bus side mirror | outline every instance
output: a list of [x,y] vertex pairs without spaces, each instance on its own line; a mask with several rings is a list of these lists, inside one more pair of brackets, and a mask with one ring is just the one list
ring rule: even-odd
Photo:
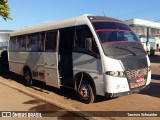
[[92,51],[92,38],[86,38],[85,41],[85,47],[87,51]]

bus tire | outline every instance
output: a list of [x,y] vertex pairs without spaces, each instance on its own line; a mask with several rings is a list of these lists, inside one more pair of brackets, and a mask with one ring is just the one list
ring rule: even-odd
[[26,86],[31,87],[32,85],[32,81],[33,83],[32,78],[31,71],[27,69],[27,70],[24,71],[24,78]]
[[90,84],[86,81],[82,81],[80,88],[78,92],[81,100],[82,102],[87,104],[92,103],[93,103],[95,99],[95,95],[94,94],[93,89]]

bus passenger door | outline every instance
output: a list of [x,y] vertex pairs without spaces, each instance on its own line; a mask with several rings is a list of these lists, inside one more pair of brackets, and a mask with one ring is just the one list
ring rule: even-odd
[[73,46],[74,32],[74,28],[72,27],[70,28],[64,28],[60,30],[60,34],[59,47],[59,72],[61,80],[61,85],[72,88],[74,88],[73,71],[73,67],[72,52]]
[[57,53],[56,49],[57,41],[57,31],[51,31],[46,33],[45,46],[44,60],[45,76],[45,80],[47,85],[52,86],[58,88],[60,87],[59,82],[59,77],[58,77],[59,75],[57,71],[58,71],[57,68],[58,64],[57,63]]

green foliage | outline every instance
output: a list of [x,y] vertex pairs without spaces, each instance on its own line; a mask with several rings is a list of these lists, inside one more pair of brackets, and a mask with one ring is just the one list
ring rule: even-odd
[[0,0],[0,14],[3,18],[4,20],[11,19],[10,14],[10,9],[8,4],[8,0]]

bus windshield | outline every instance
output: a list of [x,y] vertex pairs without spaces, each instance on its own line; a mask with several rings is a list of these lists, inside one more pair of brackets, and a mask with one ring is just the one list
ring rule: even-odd
[[141,44],[139,40],[135,34],[128,25],[122,24],[124,23],[112,22],[93,22],[93,25],[98,36],[102,45],[104,51],[107,56],[118,57],[126,55],[130,55],[135,56],[142,53],[145,54],[145,52],[142,45]]
[[137,37],[133,31],[129,28],[130,27],[126,25],[121,23],[109,22],[98,22],[94,23],[94,26],[99,37],[100,37],[101,43],[115,42],[124,41],[139,41]]

